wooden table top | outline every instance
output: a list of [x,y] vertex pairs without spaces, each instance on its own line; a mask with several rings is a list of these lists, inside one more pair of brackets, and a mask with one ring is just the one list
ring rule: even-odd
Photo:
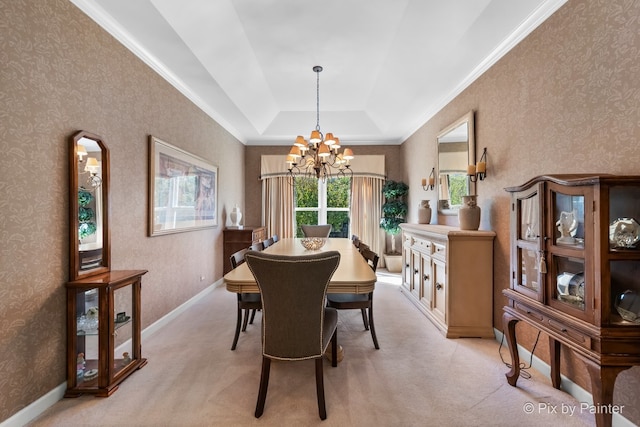
[[[373,291],[377,279],[375,273],[353,244],[351,240],[346,238],[328,238],[326,243],[318,252],[334,250],[340,252],[341,256],[340,262],[329,284],[328,293],[368,293]],[[224,276],[227,290],[236,293],[258,293],[259,290],[254,278],[247,265],[244,263]],[[266,253],[292,256],[303,255],[311,253],[303,247],[299,238],[286,238],[279,241],[265,249]]]

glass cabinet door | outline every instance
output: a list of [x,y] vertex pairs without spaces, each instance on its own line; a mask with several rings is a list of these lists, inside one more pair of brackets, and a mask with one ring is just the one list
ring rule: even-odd
[[530,189],[516,194],[512,211],[513,217],[511,223],[517,229],[511,234],[518,237],[512,246],[512,258],[516,271],[512,271],[513,288],[518,291],[542,302],[544,289],[543,282],[544,278],[543,274],[545,259],[542,246],[543,242],[542,236],[543,226],[541,214],[543,205],[542,190],[542,185],[537,185]]
[[548,267],[548,285],[547,292],[549,305],[573,316],[591,322],[595,321],[593,303],[595,290],[593,260],[593,254],[590,254],[590,260],[587,265],[585,247],[593,247],[594,220],[592,210],[585,210],[585,206],[593,206],[593,186],[559,186],[553,183],[549,183],[549,210],[548,233],[549,237],[547,247],[549,260]]
[[133,342],[134,336],[133,331],[134,317],[134,311],[133,307],[134,299],[134,287],[130,285],[114,289],[113,293],[114,337],[113,355],[114,367],[114,377],[117,377],[121,371],[122,371],[133,362],[135,354],[133,350]]
[[605,296],[610,299],[610,314],[609,323],[620,325],[640,325],[640,201],[640,185],[614,185],[609,188],[609,206],[608,213],[609,217],[608,232],[609,260],[610,279],[609,294]]
[[99,330],[100,323],[99,319],[100,293],[98,288],[75,290],[76,312],[75,344],[76,346],[76,386],[79,388],[94,388],[98,387],[100,335]]

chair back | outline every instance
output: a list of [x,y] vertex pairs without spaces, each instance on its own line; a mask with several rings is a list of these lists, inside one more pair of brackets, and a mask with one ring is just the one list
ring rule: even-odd
[[249,249],[245,248],[233,253],[230,257],[230,261],[232,268],[233,269],[234,269],[239,265],[245,262],[245,257],[246,251],[247,253]]
[[279,240],[279,236],[276,234],[275,233],[272,237],[274,243],[278,242]]
[[379,262],[379,256],[374,252],[367,248],[363,249],[361,249],[360,253],[367,261],[370,266],[374,272],[377,270],[378,260]]
[[262,242],[260,242],[258,243],[252,244],[249,248],[249,250],[256,251],[262,251],[264,248],[264,246]]
[[326,292],[331,278],[338,266],[340,259],[340,253],[336,251],[329,251],[299,256],[288,256],[251,251],[245,253],[245,259],[259,287],[263,304],[263,355],[270,358],[285,360],[300,360],[321,357],[323,353],[323,328]]
[[329,237],[332,227],[330,224],[324,225],[311,225],[303,224],[301,226],[303,233],[305,237]]
[[262,242],[263,246],[263,249],[265,249],[272,245],[274,242],[273,238],[271,237],[266,239]]

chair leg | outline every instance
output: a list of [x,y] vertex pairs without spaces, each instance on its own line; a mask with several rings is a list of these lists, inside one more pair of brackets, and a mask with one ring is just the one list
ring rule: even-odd
[[251,310],[245,309],[244,312],[244,319],[242,329],[243,333],[244,331],[245,333],[246,329],[248,323],[249,315],[249,311]]
[[375,348],[379,350],[379,346],[377,338],[375,331],[374,321],[373,318],[372,301],[371,299],[370,304],[368,309],[369,315],[369,322],[370,330],[374,344]]
[[315,367],[317,395],[317,399],[319,412],[319,415],[322,420],[325,420],[327,416],[326,413],[326,409],[324,392],[323,371],[323,361],[322,357],[320,357],[315,359]]
[[257,309],[256,311],[256,309],[252,309],[251,312],[251,316],[249,322],[251,324],[253,324]]
[[269,380],[270,369],[270,365],[271,359],[267,357],[263,356],[262,370],[258,398],[255,413],[255,417],[258,418],[263,414],[266,398]]
[[362,316],[365,329],[365,330],[369,330],[369,323],[367,317],[366,309],[362,308],[361,311]]
[[332,367],[337,367],[337,363],[338,358],[337,354],[338,354],[337,333],[337,327],[333,334],[331,339],[332,353]]
[[231,350],[235,350],[236,348],[240,332],[242,320],[242,309],[238,308],[240,307],[238,305],[237,312],[237,320],[235,334]]

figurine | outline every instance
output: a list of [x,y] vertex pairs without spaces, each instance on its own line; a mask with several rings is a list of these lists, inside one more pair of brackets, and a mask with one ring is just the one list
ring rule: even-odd
[[84,353],[78,353],[77,360],[77,375],[78,377],[82,377],[84,373],[84,371],[86,364],[84,357]]
[[130,363],[131,362],[131,358],[129,354],[129,352],[124,352],[123,355],[123,365],[126,365]]
[[562,211],[560,214],[560,219],[556,223],[561,234],[561,237],[558,238],[556,242],[566,244],[575,244],[575,238],[574,238],[578,225],[575,211],[569,212]]

